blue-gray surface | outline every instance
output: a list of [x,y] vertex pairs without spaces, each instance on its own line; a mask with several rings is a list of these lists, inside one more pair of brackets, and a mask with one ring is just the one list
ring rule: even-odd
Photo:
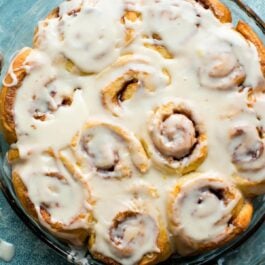
[[[1,212],[0,219],[0,238],[13,243],[16,248],[16,254],[14,259],[10,263],[10,265],[47,265],[45,264],[54,265],[69,264],[60,257],[37,238],[22,222],[14,213],[0,192],[0,208]],[[235,254],[224,261],[220,260],[219,265],[242,265],[242,255],[244,260],[244,264],[251,265],[253,264],[252,260],[253,252],[258,253],[264,253],[264,261],[258,265],[265,265],[265,223],[256,233],[253,237],[248,240],[244,245],[240,247],[236,255]],[[250,6],[265,20],[265,0],[244,0]],[[0,6],[1,8],[1,3],[8,0],[0,0]],[[20,0],[10,0],[8,2],[18,1],[22,1]],[[5,263],[0,261],[0,265]]]

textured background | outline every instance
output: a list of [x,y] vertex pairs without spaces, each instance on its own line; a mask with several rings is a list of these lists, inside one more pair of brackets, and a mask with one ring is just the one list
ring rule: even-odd
[[[0,192],[0,238],[13,243],[16,248],[16,254],[14,259],[8,264],[13,265],[56,265],[69,264],[60,257],[37,238],[22,222],[14,213]],[[238,249],[237,253],[232,255],[224,260],[220,260],[218,265],[240,265],[244,259],[244,264],[253,265],[253,250],[260,255],[264,255],[264,260],[259,264],[254,265],[265,265],[265,223],[256,233],[254,237],[250,238],[245,244]],[[265,20],[265,0],[243,0],[252,8]],[[23,0],[0,0],[0,10],[2,5],[5,1],[9,3]],[[0,261],[0,265],[5,263]]]

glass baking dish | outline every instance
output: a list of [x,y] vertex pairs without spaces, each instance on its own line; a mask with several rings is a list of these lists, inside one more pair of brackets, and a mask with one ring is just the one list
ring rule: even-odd
[[[0,0],[0,51],[4,56],[4,61],[1,78],[3,77],[10,60],[15,52],[25,46],[31,46],[32,38],[34,29],[40,19],[44,18],[50,10],[59,4],[64,0],[55,0],[51,1],[39,0],[24,0],[16,1]],[[10,177],[10,169],[6,160],[6,154],[8,146],[1,134],[0,137],[0,186],[6,198],[11,206],[24,223],[42,240],[66,259],[71,262],[78,264],[86,264],[97,265],[102,264],[92,259],[89,254],[81,250],[75,250],[70,246],[59,241],[36,223],[33,219],[26,214],[15,194],[12,185]],[[238,264],[243,265],[250,265],[249,261],[251,260],[251,265],[264,264],[265,259],[264,254],[255,251],[247,253],[249,259],[245,259],[243,253],[238,253],[238,247],[253,235],[265,220],[265,195],[257,198],[254,201],[255,210],[253,219],[248,230],[234,241],[221,248],[201,255],[187,258],[180,257],[176,255],[171,257],[165,264],[191,265],[208,264],[225,264],[226,257],[236,254],[242,257]],[[259,35],[264,42],[265,40],[265,26],[263,21],[248,7],[239,0],[222,0],[232,11],[234,24],[240,19],[248,22]]]

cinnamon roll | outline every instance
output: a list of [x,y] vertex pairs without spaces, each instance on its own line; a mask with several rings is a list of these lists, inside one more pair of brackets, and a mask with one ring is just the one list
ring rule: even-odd
[[93,256],[97,259],[102,261],[106,264],[155,264],[164,260],[170,255],[170,247],[168,242],[168,238],[166,230],[157,220],[150,215],[146,213],[131,211],[125,211],[117,214],[112,221],[106,240],[109,242],[110,250],[109,256],[106,256],[96,250],[97,239],[96,235],[92,236],[89,243],[89,248]]
[[257,127],[244,123],[242,124],[236,125],[230,130],[229,135],[230,142],[229,147],[232,162],[237,169],[237,173],[235,173],[234,179],[236,183],[242,190],[245,194],[249,195],[253,195],[257,194],[264,193],[265,189],[265,152],[264,148],[265,146],[265,142],[263,136]]
[[251,204],[244,200],[241,193],[223,176],[214,172],[207,172],[199,174],[193,174],[187,177],[180,179],[170,195],[168,206],[168,211],[170,223],[170,229],[175,238],[175,244],[178,252],[182,255],[188,255],[197,253],[221,246],[226,243],[247,228],[250,222],[253,210]]
[[[90,74],[100,72],[117,60],[123,48],[130,42],[133,37],[133,33],[127,26],[126,17],[130,20],[135,19],[131,13],[130,15],[119,13],[113,14],[110,16],[104,8],[100,8],[101,4],[91,1],[79,1],[77,2],[72,0],[75,4],[67,6],[63,4],[52,12],[45,20],[41,22],[35,32],[34,43],[35,47],[39,49],[47,49],[51,51],[50,56],[52,56],[56,62],[63,62],[65,68],[74,73],[81,74]],[[94,25],[92,28],[86,25]],[[97,42],[94,41],[96,38]]]
[[[91,121],[86,124],[81,132],[75,136],[72,141],[71,146],[76,162],[73,168],[78,167],[83,173],[92,173],[93,176],[105,179],[120,179],[132,177],[134,171],[136,170],[141,173],[145,173],[149,167],[149,160],[139,140],[131,133],[115,125],[98,121]],[[67,160],[67,155],[64,155],[63,149],[61,153],[66,162]],[[72,161],[68,161],[68,164],[72,164]]]
[[[236,29],[229,35],[224,36],[221,29],[211,34],[216,35],[214,38],[210,37],[207,39],[207,43],[201,43],[198,45],[197,54],[201,61],[198,73],[200,84],[203,87],[220,90],[230,90],[235,89],[240,90],[246,88],[252,88],[256,90],[258,88],[264,92],[265,54],[265,50],[264,45],[254,31],[244,22],[240,21],[237,25]],[[251,83],[247,74],[249,70],[250,65],[249,58],[250,54],[248,52],[244,53],[240,53],[237,51],[243,48],[241,47],[247,47],[250,49],[256,50],[258,56],[255,60],[259,59],[260,65],[259,70],[255,65],[255,75],[259,75],[255,83]],[[237,36],[238,42],[233,39],[231,35]],[[216,42],[216,38],[217,36],[218,42]],[[254,67],[254,65],[250,66]]]
[[[19,129],[19,133],[25,135],[26,133],[24,130],[33,130],[42,125],[40,123],[54,119],[57,112],[62,108],[69,108],[72,104],[76,95],[80,93],[81,88],[74,82],[69,82],[61,77],[46,55],[39,51],[26,48],[21,51],[14,59],[3,82],[4,85],[0,95],[1,101],[1,121],[4,133],[7,135],[8,142],[12,143],[17,140],[17,135],[15,122],[16,116],[23,115],[25,119],[29,116],[33,118],[28,128],[23,127],[24,131]],[[20,98],[31,98],[22,108],[18,105],[15,106],[15,99]],[[19,110],[14,114],[15,108],[16,106]]]
[[243,67],[239,62],[235,55],[230,51],[220,51],[216,50],[203,59],[203,65],[200,69],[199,74],[200,82],[203,87],[206,87],[211,89],[226,90],[237,88],[245,82],[246,75],[245,71]]
[[10,148],[10,149],[7,154],[7,160],[10,164],[15,162],[19,160],[20,159],[19,150],[16,148]]
[[148,122],[148,128],[151,140],[151,142],[148,146],[148,149],[153,160],[158,167],[170,173],[175,173],[184,174],[194,170],[203,162],[207,154],[207,138],[203,123],[201,121],[193,109],[192,105],[187,101],[180,99],[175,99],[155,109]]
[[[93,221],[92,214],[92,201],[90,193],[90,188],[87,182],[79,174],[72,175],[62,164],[52,151],[48,151],[33,158],[24,165],[16,164],[13,166],[12,181],[17,195],[26,211],[33,217],[43,226],[51,232],[62,239],[79,246],[83,245],[85,240],[88,236],[90,227]],[[35,167],[33,169],[30,164],[34,162]]]
[[171,83],[170,76],[166,69],[158,69],[155,67],[150,65],[150,63],[140,58],[128,55],[128,56],[121,57],[119,61],[111,68],[105,73],[100,77],[104,77],[117,72],[118,74],[122,69],[122,75],[118,75],[118,76],[115,80],[111,80],[109,84],[104,87],[101,92],[102,102],[103,104],[113,115],[118,116],[122,115],[126,101],[132,100],[138,90],[143,89],[147,94],[151,94],[155,93],[159,89],[163,89]]

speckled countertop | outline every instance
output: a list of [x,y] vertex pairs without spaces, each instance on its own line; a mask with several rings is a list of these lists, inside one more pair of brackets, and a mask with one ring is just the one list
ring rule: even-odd
[[[68,264],[65,260],[60,257],[52,250],[36,237],[22,222],[15,214],[8,204],[0,191],[0,238],[5,240],[14,244],[16,248],[16,254],[13,260],[8,264],[13,265],[57,265]],[[244,245],[239,248],[237,252],[230,256],[226,261],[220,260],[219,265],[241,265],[243,255],[244,264],[253,265],[252,256],[253,258],[253,251],[260,254],[264,254],[264,260],[259,264],[254,265],[265,265],[265,223],[256,233],[254,236],[247,241]],[[264,21],[265,18],[265,0],[245,0],[243,1],[255,10]],[[0,0],[0,7],[2,2],[7,1],[21,1],[19,0]],[[0,261],[0,264],[5,264],[4,262]],[[251,252],[251,255],[247,254]]]

